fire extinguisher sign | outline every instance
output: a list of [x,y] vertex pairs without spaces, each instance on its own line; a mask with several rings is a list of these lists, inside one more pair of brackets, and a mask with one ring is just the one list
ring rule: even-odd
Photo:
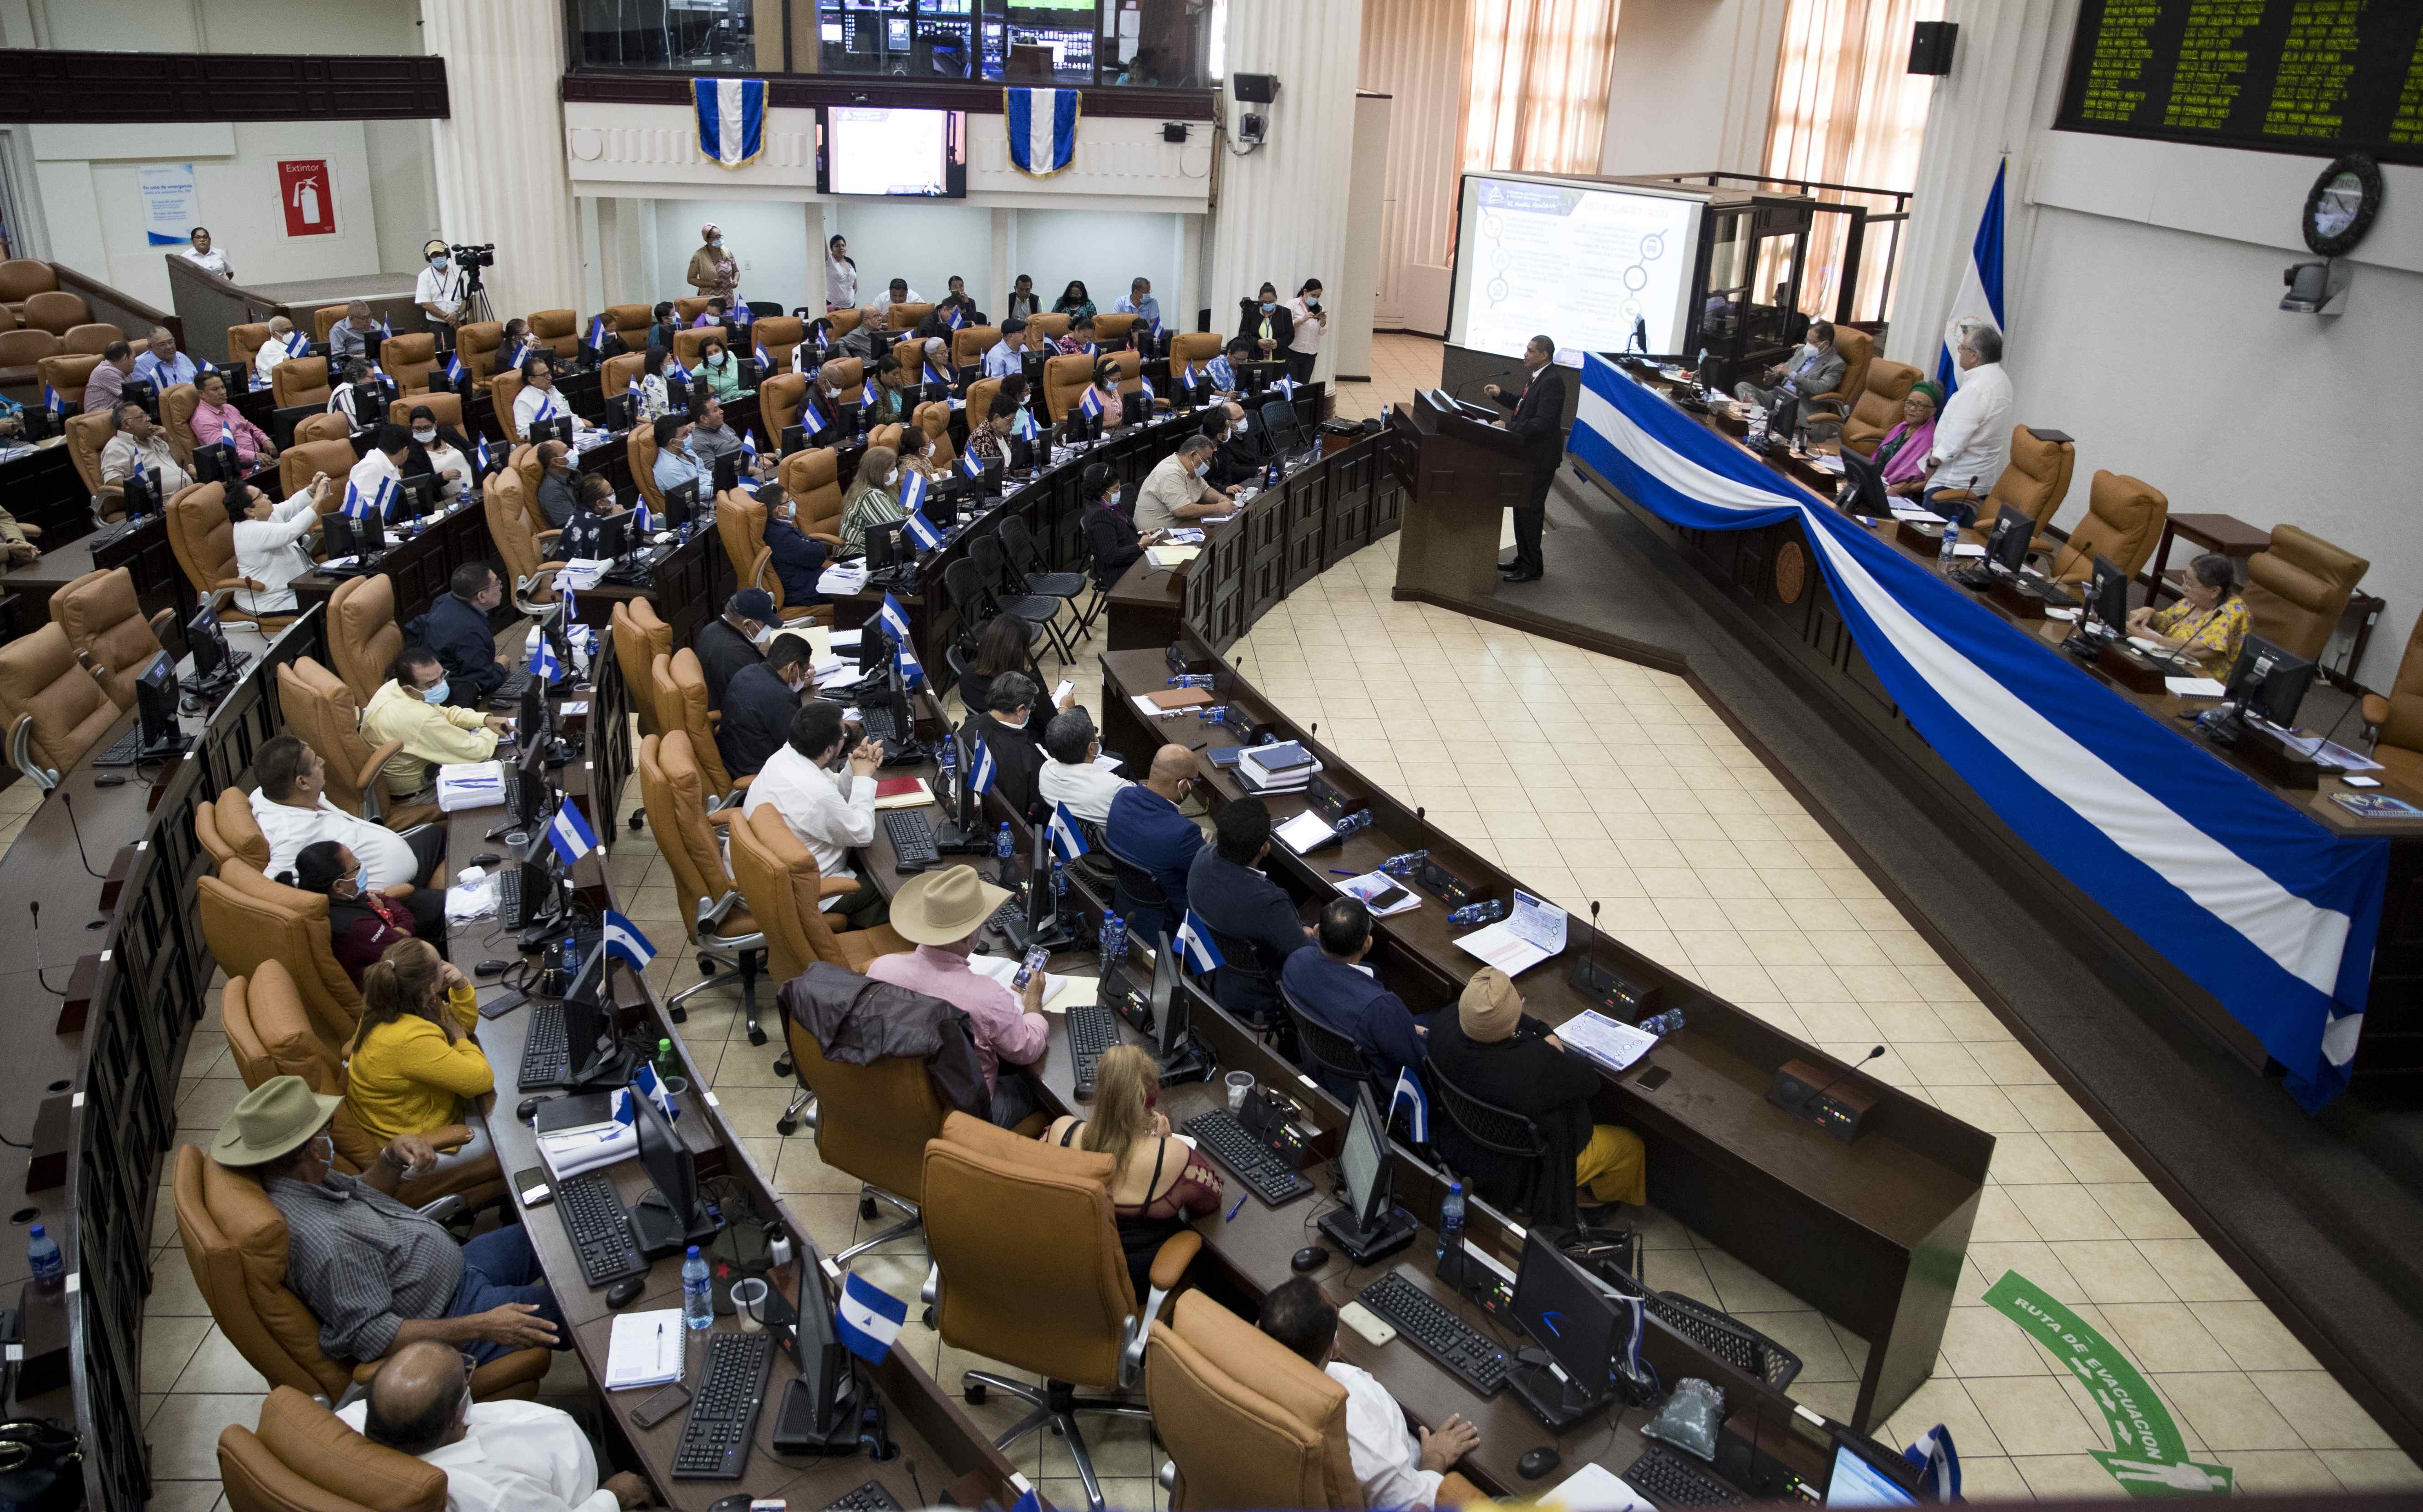
[[283,210],[285,233],[290,238],[335,234],[337,230],[332,178],[326,159],[311,160],[280,160],[277,164],[278,184]]

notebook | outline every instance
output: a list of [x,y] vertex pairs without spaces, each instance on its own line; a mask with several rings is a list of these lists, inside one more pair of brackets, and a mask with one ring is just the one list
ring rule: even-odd
[[1161,710],[1173,710],[1210,705],[1212,701],[1210,692],[1197,688],[1175,688],[1156,691],[1143,695]]
[[915,777],[879,778],[877,798],[874,806],[878,811],[929,805],[936,802],[935,795],[924,779]]
[[676,1308],[617,1314],[612,1324],[604,1389],[616,1391],[660,1386],[683,1378],[687,1331],[683,1312]]

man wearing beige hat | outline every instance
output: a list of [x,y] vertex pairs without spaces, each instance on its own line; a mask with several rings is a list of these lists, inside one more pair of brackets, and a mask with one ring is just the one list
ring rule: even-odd
[[335,1171],[331,1122],[342,1097],[314,1094],[299,1075],[267,1079],[238,1103],[211,1145],[210,1154],[222,1167],[251,1173],[289,1225],[288,1285],[320,1321],[320,1347],[335,1359],[373,1360],[423,1339],[451,1345],[482,1363],[521,1348],[568,1346],[562,1318],[524,1229],[512,1224],[458,1245],[443,1225],[393,1199],[398,1181],[434,1167],[438,1153],[422,1135],[399,1135],[358,1178]]
[[[1567,1047],[1542,1021],[1524,1015],[1522,995],[1503,971],[1484,966],[1468,980],[1452,1019],[1436,1014],[1428,1041],[1428,1058],[1434,1071],[1465,1094],[1533,1120],[1547,1149],[1539,1166],[1476,1148],[1444,1126],[1439,1138],[1450,1166],[1472,1175],[1481,1195],[1493,1203],[1523,1207],[1535,1222],[1554,1224],[1573,1214],[1569,1193],[1576,1186],[1586,1189],[1596,1205],[1646,1204],[1645,1151],[1634,1131],[1593,1122],[1590,1106],[1602,1083],[1594,1062]],[[1584,1210],[1581,1217],[1597,1222],[1605,1216]],[[1570,1186],[1561,1172],[1573,1170]]]
[[1011,897],[1006,889],[983,882],[972,866],[962,865],[915,877],[893,898],[889,923],[895,931],[918,946],[912,953],[879,956],[865,971],[869,979],[941,998],[968,1013],[976,1052],[992,1096],[992,1122],[1013,1128],[1040,1108],[1039,1101],[1023,1073],[1000,1074],[1003,1060],[1020,1068],[1039,1061],[1049,1044],[1049,1026],[1041,1011],[1046,973],[1035,972],[1021,995],[970,968],[967,959],[991,913]]

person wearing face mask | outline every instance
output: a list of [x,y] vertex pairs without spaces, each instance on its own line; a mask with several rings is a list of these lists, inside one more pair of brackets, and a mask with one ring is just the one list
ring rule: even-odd
[[1216,443],[1199,432],[1181,442],[1176,454],[1164,458],[1150,470],[1138,495],[1132,516],[1138,530],[1165,532],[1208,517],[1226,516],[1234,504],[1207,480]]
[[1105,433],[1121,425],[1123,419],[1123,397],[1119,389],[1120,375],[1118,365],[1105,358],[1098,361],[1094,369],[1091,390],[1100,407],[1097,422],[1101,431]]
[[1111,469],[1101,463],[1088,464],[1081,477],[1081,493],[1085,502],[1081,525],[1091,550],[1096,583],[1106,592],[1142,554],[1144,548],[1161,540],[1161,533],[1140,533],[1122,499],[1122,488]]
[[727,599],[721,615],[699,629],[692,647],[700,661],[711,709],[721,709],[726,686],[740,670],[763,661],[763,647],[771,640],[778,613],[770,594],[757,587],[738,590]]
[[1108,847],[1122,860],[1152,872],[1169,901],[1165,917],[1157,910],[1137,904],[1124,915],[1132,931],[1140,938],[1152,939],[1178,927],[1188,908],[1188,877],[1193,862],[1205,844],[1201,830],[1178,809],[1196,783],[1197,756],[1185,745],[1172,743],[1157,750],[1144,781],[1121,789],[1113,799],[1103,831]]
[[1323,286],[1319,279],[1307,279],[1285,309],[1291,319],[1291,334],[1284,352],[1289,376],[1300,383],[1310,382],[1328,319],[1323,303]]
[[424,646],[411,645],[400,652],[390,666],[388,679],[375,691],[360,715],[363,734],[374,743],[402,742],[400,750],[381,770],[387,792],[398,798],[414,798],[432,788],[432,766],[486,761],[494,756],[500,740],[513,727],[509,717],[449,705],[451,691],[438,656]]
[[677,309],[673,301],[660,301],[654,307],[647,342],[647,349],[652,358],[660,353],[670,355],[681,328]]
[[898,501],[896,491],[899,476],[896,452],[890,447],[869,447],[862,457],[850,490],[844,504],[839,533],[844,555],[863,553],[866,533],[869,527],[903,519],[907,513]]
[[1242,424],[1245,417],[1243,406],[1230,402],[1209,406],[1201,432],[1216,444],[1211,470],[1207,475],[1208,481],[1232,499],[1238,487],[1260,478],[1263,461],[1257,439],[1250,438]]
[[295,333],[291,320],[282,314],[269,320],[267,337],[256,351],[253,360],[254,383],[257,388],[269,389],[276,367],[295,353]]
[[530,334],[526,319],[515,317],[504,323],[495,363],[495,372],[516,371],[539,350],[539,342]]
[[321,840],[304,847],[296,855],[293,867],[276,878],[280,883],[328,898],[328,924],[333,956],[358,990],[370,969],[390,947],[415,938],[416,921],[405,904],[385,893],[362,885],[362,864],[353,851],[336,840]]
[[536,454],[543,469],[537,494],[539,506],[551,526],[561,531],[568,527],[578,507],[578,500],[574,485],[576,478],[569,449],[560,441],[551,439],[540,444]]
[[[606,518],[623,513],[608,479],[601,474],[588,474],[573,480],[574,510],[550,552],[558,560],[596,560],[606,556],[608,545],[602,524]],[[640,544],[635,538],[629,544]]]
[[1275,286],[1264,281],[1256,297],[1241,300],[1240,333],[1253,342],[1256,360],[1267,361],[1277,360],[1290,344],[1293,335],[1293,316],[1289,307],[1280,303]]
[[855,262],[847,255],[846,237],[838,234],[830,237],[824,260],[825,303],[829,310],[854,308],[858,302],[858,273]]
[[[1000,676],[1014,672],[1021,674],[1039,689],[1043,684],[1042,674],[1033,659],[1028,624],[1008,615],[996,615],[985,625],[977,639],[975,650],[959,681],[958,691],[965,708],[972,710],[989,708],[992,684]],[[1073,689],[1055,705],[1037,698],[1029,711],[1027,734],[1039,744],[1052,717],[1073,706]]]
[[1044,819],[1039,804],[1038,778],[1045,757],[1038,744],[1034,714],[1046,702],[1038,678],[1021,671],[1005,671],[992,677],[981,704],[973,708],[963,727],[982,741],[991,756],[995,775],[991,790],[1032,823]]
[[709,480],[695,456],[691,443],[694,425],[686,413],[668,413],[654,420],[653,431],[657,450],[651,472],[660,495],[688,484],[697,483],[703,495],[706,491]]
[[813,651],[805,635],[784,633],[774,636],[761,661],[737,670],[725,687],[715,738],[721,755],[732,777],[754,776],[785,740],[793,717],[811,680]]
[[318,473],[309,485],[278,504],[259,488],[242,485],[229,505],[232,525],[232,541],[239,576],[255,586],[236,589],[237,606],[256,615],[293,613],[298,603],[291,583],[314,566],[307,540],[321,529],[325,505],[335,486],[325,473]]
[[792,718],[783,744],[768,756],[749,788],[743,814],[749,818],[770,806],[813,855],[822,878],[857,878],[854,891],[822,898],[819,910],[839,915],[859,928],[869,928],[886,921],[889,910],[883,894],[853,867],[852,851],[872,843],[877,823],[875,806],[882,743],[863,738],[853,746],[847,740],[842,707],[823,699],[804,700]]
[[465,274],[453,265],[446,243],[433,239],[424,245],[425,266],[417,277],[414,299],[436,336],[439,348],[451,348],[455,343],[455,328],[462,316],[465,303]]
[[386,1141],[409,1133],[443,1138],[442,1131],[466,1122],[476,1103],[496,1091],[494,1071],[473,1035],[480,1021],[476,991],[468,979],[427,943],[415,939],[392,945],[366,972],[362,983],[364,1010],[348,1050],[346,1105],[356,1122],[373,1138]]
[[721,295],[729,300],[736,293],[738,265],[724,247],[721,227],[711,222],[702,226],[702,245],[690,257],[686,278],[702,298]]
[[272,877],[293,867],[303,848],[322,840],[337,841],[359,859],[359,889],[384,893],[404,902],[419,937],[442,942],[446,937],[444,888],[423,885],[446,862],[446,825],[420,825],[402,835],[340,807],[327,799],[325,761],[296,737],[277,736],[263,743],[254,754],[253,772],[259,785],[249,797],[249,808],[271,851],[262,873]]
[[546,356],[531,358],[519,366],[525,386],[514,396],[513,410],[517,427],[525,437],[535,422],[571,418],[575,446],[585,450],[603,438],[597,428],[574,412],[569,403],[557,390],[553,361]]
[[702,343],[700,363],[693,376],[719,400],[728,403],[754,390],[742,385],[738,362],[732,358],[725,342],[721,338],[711,338]]
[[434,475],[441,479],[440,496],[449,501],[459,499],[477,484],[468,444],[454,428],[439,426],[431,406],[416,406],[407,417],[412,446],[401,469],[404,477]]
[[506,676],[506,654],[498,652],[488,616],[503,600],[503,581],[486,562],[471,562],[458,566],[449,578],[449,591],[439,596],[425,614],[405,627],[406,638],[434,649],[444,664],[450,687],[450,703],[479,708]]
[[1006,468],[1011,430],[1021,406],[1008,392],[1005,390],[993,393],[986,415],[980,422],[972,417],[967,450],[982,466]]
[[830,553],[828,544],[803,533],[797,525],[797,503],[776,484],[770,485],[759,494],[768,510],[764,536],[772,565],[783,586],[786,606],[811,605],[826,601],[816,588]]

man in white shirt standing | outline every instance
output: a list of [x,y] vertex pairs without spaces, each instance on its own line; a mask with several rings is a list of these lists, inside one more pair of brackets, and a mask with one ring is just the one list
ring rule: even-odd
[[594,1452],[577,1422],[562,1410],[529,1401],[471,1402],[463,1358],[452,1345],[425,1340],[400,1349],[379,1367],[366,1395],[336,1412],[336,1417],[372,1441],[418,1458],[446,1472],[448,1512],[622,1512],[652,1504],[652,1492],[641,1476],[623,1472],[599,1481]]
[[1477,1428],[1459,1415],[1451,1415],[1436,1432],[1409,1430],[1403,1411],[1389,1392],[1369,1373],[1339,1359],[1337,1345],[1338,1310],[1308,1277],[1295,1277],[1264,1297],[1259,1321],[1260,1329],[1317,1366],[1346,1390],[1350,1460],[1369,1507],[1426,1509],[1434,1506],[1449,1468],[1480,1441]]
[[1099,734],[1087,713],[1071,708],[1055,714],[1045,726],[1043,747],[1050,757],[1037,773],[1037,791],[1046,804],[1065,804],[1073,817],[1099,826],[1106,823],[1112,800],[1130,781],[1096,764],[1101,753]]
[[361,864],[358,883],[363,891],[385,891],[401,883],[414,889],[403,900],[414,915],[420,937],[443,941],[445,889],[420,885],[446,859],[447,830],[443,824],[423,824],[404,835],[342,810],[325,798],[326,768],[321,757],[296,737],[280,735],[262,744],[253,760],[259,786],[248,799],[252,813],[272,851],[264,874],[274,881],[293,867],[298,851],[317,840],[335,840],[352,851]]
[[[785,743],[769,756],[749,788],[743,816],[750,818],[770,805],[815,858],[822,878],[856,877],[850,851],[872,842],[876,827],[877,772],[882,761],[881,742],[864,739],[847,752],[841,707],[811,698],[794,714]],[[888,905],[879,889],[860,875],[856,891],[823,898],[819,909],[839,914],[860,928],[870,928],[888,919]]]
[[463,270],[452,266],[451,254],[445,242],[434,239],[424,245],[424,255],[428,264],[416,278],[415,302],[425,315],[441,349],[454,346],[455,328],[461,319],[465,304]]
[[2008,464],[2014,386],[2002,363],[2003,333],[1987,325],[1972,328],[1955,355],[1960,374],[1956,389],[1937,421],[1930,458],[1933,468],[1921,493],[1921,501],[1940,514],[1966,521],[1975,517],[1974,501],[1937,501],[1939,492],[1969,492],[1980,500],[1992,488]]

